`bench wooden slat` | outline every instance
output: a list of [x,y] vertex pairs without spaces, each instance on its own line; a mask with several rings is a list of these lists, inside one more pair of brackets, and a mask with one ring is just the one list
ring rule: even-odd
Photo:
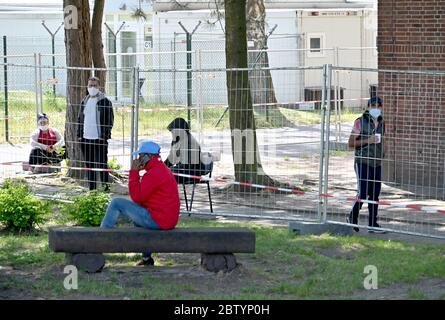
[[49,229],[49,248],[56,252],[79,253],[135,253],[147,251],[169,253],[255,253],[255,232],[245,228],[179,228],[171,230],[150,230],[142,228],[116,228],[108,229],[88,227],[54,227]]

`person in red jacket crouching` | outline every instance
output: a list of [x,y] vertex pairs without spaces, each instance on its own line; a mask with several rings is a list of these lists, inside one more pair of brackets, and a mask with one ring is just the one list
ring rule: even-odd
[[[160,146],[154,142],[151,141],[141,142],[140,148],[132,154],[138,159],[133,160],[129,176],[129,191],[132,201],[124,198],[114,198],[109,205],[104,218],[101,224],[101,228],[111,228],[115,226],[121,214],[128,217],[133,223],[137,227],[160,230],[167,230],[175,228],[179,220],[180,202],[179,195],[176,181],[172,173],[164,163],[160,157]],[[144,252],[142,260],[137,265],[154,265],[154,261],[151,256],[151,252]],[[141,178],[139,172],[145,169],[145,173]]]

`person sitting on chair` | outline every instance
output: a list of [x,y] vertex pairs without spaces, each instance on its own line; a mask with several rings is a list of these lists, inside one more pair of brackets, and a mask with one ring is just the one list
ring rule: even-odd
[[[38,128],[31,134],[30,141],[32,148],[29,158],[29,165],[40,165],[45,164],[49,165],[54,164],[59,164],[65,157],[64,139],[57,129],[49,127],[49,118],[44,112],[43,114],[39,114],[37,120]],[[30,168],[33,172],[33,167]]]
[[[190,132],[190,127],[186,120],[182,118],[176,118],[168,125],[167,129],[171,132],[172,136],[171,149],[168,157],[164,162],[170,169],[174,173],[198,176],[203,175],[207,173],[204,164],[201,160],[201,149],[199,144]],[[178,183],[185,183],[190,182],[192,178],[174,175]]]

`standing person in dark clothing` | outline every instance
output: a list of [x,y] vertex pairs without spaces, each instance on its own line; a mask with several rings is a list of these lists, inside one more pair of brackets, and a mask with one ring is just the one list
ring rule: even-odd
[[[100,80],[96,77],[91,77],[88,81],[88,94],[82,101],[78,121],[78,129],[77,134],[85,160],[85,164],[87,168],[93,168],[108,169],[108,141],[111,137],[111,132],[114,120],[114,115],[111,101],[105,97],[104,93],[100,91]],[[89,189],[93,190],[97,188],[96,171],[88,171]],[[109,172],[99,172],[101,182],[107,191],[109,187]]]
[[[348,146],[355,149],[355,170],[357,177],[357,185],[358,191],[357,198],[366,200],[379,201],[379,197],[381,189],[381,162],[384,157],[384,147],[383,142],[385,131],[385,124],[382,115],[382,106],[383,102],[380,97],[372,97],[368,102],[368,107],[361,117],[356,119],[348,142]],[[368,226],[373,228],[367,231],[377,233],[384,233],[384,231],[375,229],[382,227],[377,223],[378,217],[378,205],[374,204],[368,203],[369,219]],[[363,203],[356,201],[348,217],[347,222],[353,224],[358,224],[358,216]],[[358,228],[354,226],[354,231],[359,232]]]

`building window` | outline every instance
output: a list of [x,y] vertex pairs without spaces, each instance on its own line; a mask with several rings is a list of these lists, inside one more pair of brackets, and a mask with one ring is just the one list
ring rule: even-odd
[[325,38],[324,34],[308,34],[307,41],[308,53],[308,57],[323,57],[325,54],[324,50],[325,46]]
[[310,52],[313,53],[320,53],[321,51],[321,38],[317,37],[316,39],[315,37],[310,39]]

